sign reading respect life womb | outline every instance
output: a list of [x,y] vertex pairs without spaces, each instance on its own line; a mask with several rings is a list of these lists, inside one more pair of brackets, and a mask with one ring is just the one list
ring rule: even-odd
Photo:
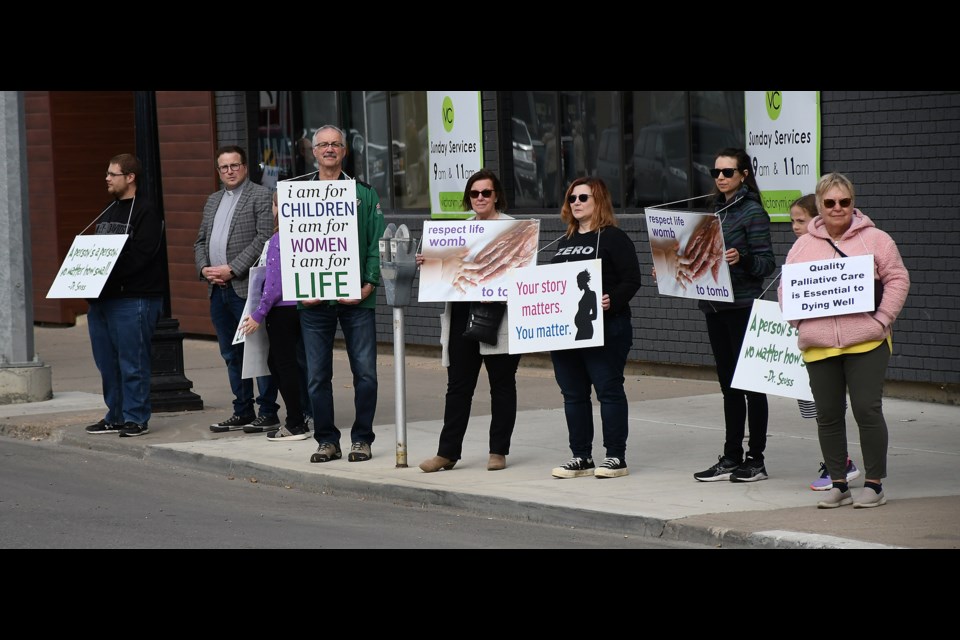
[[646,208],[645,212],[646,222],[659,294],[694,299],[729,301],[734,300],[729,268],[723,256],[725,251],[721,221],[717,214],[709,214],[652,208]]
[[490,220],[424,221],[421,248],[424,261],[421,266],[418,300],[422,302],[449,301],[503,301],[508,299],[508,278],[515,268],[535,265],[539,241],[539,220],[533,219],[518,220],[500,219]]
[[809,379],[801,351],[797,345],[797,331],[785,321],[777,302],[756,299],[753,307],[731,385],[737,389],[812,401],[813,397],[809,385]]
[[782,297],[783,317],[788,320],[840,315],[874,311],[874,260],[872,255],[862,255],[808,262],[785,264],[782,269]]
[[352,180],[328,181],[286,181],[278,184],[278,218],[280,251],[282,270],[282,296],[284,301],[325,300],[361,297],[360,265],[357,258],[358,230],[356,183]]
[[465,218],[472,214],[463,211],[462,202],[467,179],[483,166],[481,95],[479,91],[427,91],[429,151],[429,177],[431,214],[434,219],[453,218]]
[[745,149],[752,159],[752,170],[760,188],[763,205],[773,221],[789,222],[789,208],[791,203],[803,195],[813,193],[819,177],[820,125],[820,97],[818,91],[746,91],[744,95],[746,138]]
[[601,260],[595,259],[513,269],[508,284],[509,354],[515,354],[602,346],[604,342],[602,295],[602,279]]
[[76,236],[45,298],[98,298],[129,236],[125,234],[107,234],[103,235],[82,235]]

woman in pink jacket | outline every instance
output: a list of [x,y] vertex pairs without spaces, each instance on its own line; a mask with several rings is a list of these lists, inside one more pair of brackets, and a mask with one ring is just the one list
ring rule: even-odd
[[[850,504],[857,508],[877,507],[886,503],[881,481],[886,475],[888,432],[882,409],[882,393],[885,373],[892,349],[892,325],[906,301],[910,284],[909,276],[893,239],[874,225],[870,218],[854,207],[854,188],[849,179],[837,172],[820,177],[816,188],[817,204],[820,215],[810,226],[807,234],[797,239],[785,261],[789,264],[873,254],[875,287],[883,293],[874,311],[789,321],[799,332],[798,345],[802,351],[817,409],[818,434],[821,450],[834,485],[818,503],[818,508],[833,508]],[[854,499],[846,481],[847,442],[845,416],[845,397],[849,390],[851,408],[858,425],[866,478],[864,487]],[[779,294],[782,306],[782,279]]]

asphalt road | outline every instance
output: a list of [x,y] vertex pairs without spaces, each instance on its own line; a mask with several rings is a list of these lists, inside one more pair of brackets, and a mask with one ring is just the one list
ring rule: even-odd
[[251,548],[380,549],[689,549],[714,547],[658,539],[484,517],[442,508],[381,502],[352,496],[316,493],[293,486],[271,486],[254,478],[217,475],[122,455],[59,446],[55,444],[0,438],[0,547],[7,549],[232,549]]

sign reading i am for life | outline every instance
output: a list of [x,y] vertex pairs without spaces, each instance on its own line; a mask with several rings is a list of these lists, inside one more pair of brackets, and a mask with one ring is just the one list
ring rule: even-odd
[[352,180],[328,181],[287,181],[278,184],[278,218],[282,281],[282,296],[285,301],[318,300],[333,300],[341,298],[361,298],[360,267],[358,253],[358,229],[356,183]]

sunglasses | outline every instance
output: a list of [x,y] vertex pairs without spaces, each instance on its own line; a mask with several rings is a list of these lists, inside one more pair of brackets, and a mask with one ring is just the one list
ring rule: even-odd
[[841,208],[846,208],[850,206],[852,202],[852,198],[843,198],[838,200],[830,199],[823,199],[823,205],[825,209],[833,209],[838,202]]
[[568,202],[571,204],[575,203],[578,199],[582,203],[586,203],[591,195],[589,194],[580,194],[578,195],[572,195],[568,196]]
[[489,199],[494,192],[494,190],[489,189],[485,189],[480,191],[476,190],[470,190],[469,193],[470,198],[474,199],[479,198],[481,195],[485,198]]
[[716,180],[721,174],[727,178],[732,178],[737,170],[734,168],[725,168],[721,169],[713,168],[709,170],[711,176]]

